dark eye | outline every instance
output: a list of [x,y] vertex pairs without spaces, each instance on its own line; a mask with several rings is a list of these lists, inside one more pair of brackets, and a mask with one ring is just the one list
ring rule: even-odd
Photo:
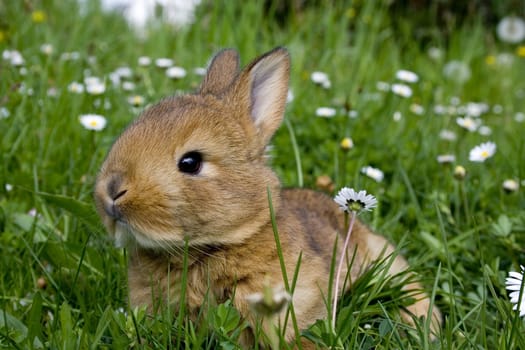
[[187,153],[183,155],[178,164],[178,167],[181,172],[193,175],[195,175],[199,173],[201,169],[202,165],[202,154],[196,151],[192,151]]

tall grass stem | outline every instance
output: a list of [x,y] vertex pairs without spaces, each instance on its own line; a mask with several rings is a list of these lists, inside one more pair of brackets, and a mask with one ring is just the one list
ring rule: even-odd
[[347,234],[344,243],[340,259],[338,265],[336,274],[334,294],[333,302],[332,315],[332,327],[335,332],[336,323],[337,307],[339,289],[339,285],[341,277],[342,267],[345,261],[346,254],[351,234],[356,217],[356,212],[352,210],[352,214]]

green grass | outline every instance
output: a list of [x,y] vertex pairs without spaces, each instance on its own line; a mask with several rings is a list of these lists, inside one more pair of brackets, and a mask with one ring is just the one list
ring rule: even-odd
[[[154,316],[127,307],[125,250],[113,248],[93,210],[92,191],[97,170],[116,135],[140,112],[126,101],[130,95],[142,95],[148,103],[197,86],[200,78],[191,72],[194,67],[205,66],[210,56],[222,47],[237,47],[244,63],[278,45],[289,48],[292,59],[291,87],[296,98],[287,106],[286,121],[273,140],[272,163],[284,185],[314,188],[317,176],[327,174],[334,180],[336,189],[347,186],[365,190],[377,196],[380,206],[362,219],[399,246],[445,315],[444,331],[433,345],[425,341],[424,328],[407,332],[393,311],[402,300],[399,283],[381,278],[380,264],[372,268],[343,300],[339,314],[338,338],[329,332],[329,320],[320,320],[304,335],[321,344],[368,349],[510,349],[525,348],[524,324],[509,302],[503,283],[508,272],[525,263],[525,198],[523,189],[507,194],[501,187],[505,179],[525,180],[525,126],[514,119],[516,113],[525,111],[525,58],[516,55],[516,46],[499,42],[493,26],[471,18],[447,28],[448,36],[432,25],[424,40],[416,40],[422,13],[400,16],[379,1],[338,3],[325,8],[308,7],[293,13],[281,26],[255,2],[206,3],[198,10],[195,24],[178,32],[162,24],[152,28],[148,39],[142,41],[117,14],[105,14],[91,1],[81,16],[73,1],[8,1],[0,4],[0,51],[18,49],[25,59],[24,70],[0,60],[0,108],[6,108],[10,116],[0,120],[0,348],[83,348],[234,348],[240,331],[246,326],[229,303],[210,307],[197,326],[175,309]],[[103,96],[70,93],[66,86],[89,75],[104,77],[121,65],[131,67],[136,90],[128,92],[109,83]],[[461,106],[470,101],[485,102],[492,108],[480,118],[493,132],[488,137],[459,128],[455,113],[437,114],[434,106],[449,106],[458,99]],[[421,80],[412,85],[413,97],[404,98],[376,90],[377,81],[394,82],[396,71],[403,68],[416,72]],[[169,57],[188,70],[187,78],[170,81],[158,67],[138,67],[137,58],[141,56]],[[443,66],[452,59],[469,64],[472,78],[463,84],[443,76]],[[497,153],[484,163],[469,162],[468,154],[471,148],[489,139],[497,144]],[[79,114],[98,113],[108,118],[108,126],[101,132],[86,131],[78,121]],[[310,73],[319,70],[330,75],[333,87],[324,90],[310,82]],[[386,178],[378,183],[359,172],[367,164],[383,169]],[[331,120],[314,116],[316,107],[333,106],[340,112]],[[508,65],[487,64],[487,57],[509,52],[514,62]],[[457,161],[450,167],[436,162],[437,154],[454,153]],[[458,133],[457,141],[441,141],[439,133],[444,127]],[[461,182],[453,178],[455,164],[465,166],[468,176]],[[356,146],[346,154],[339,147],[340,141],[349,135]],[[32,11],[45,10],[46,18],[41,24],[32,22]],[[62,53],[79,51],[79,60],[61,60]],[[431,59],[427,52],[432,46],[441,49],[441,58]],[[410,112],[414,102],[426,108],[422,116]],[[40,45],[50,43],[55,51],[50,55],[42,54]],[[347,118],[344,107],[358,111],[358,118]],[[392,120],[396,110],[403,115],[399,121]],[[58,92],[54,97],[47,93],[52,87]],[[27,215],[34,207],[38,216]]]

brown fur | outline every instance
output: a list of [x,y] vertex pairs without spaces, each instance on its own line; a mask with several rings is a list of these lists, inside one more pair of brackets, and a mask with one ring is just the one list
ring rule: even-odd
[[[282,190],[275,174],[265,163],[264,149],[283,119],[288,84],[289,58],[286,50],[278,48],[262,56],[240,71],[238,54],[232,50],[224,50],[213,59],[198,93],[164,100],[149,109],[125,130],[112,147],[99,173],[95,193],[98,210],[110,234],[115,235],[118,244],[129,247],[129,284],[131,304],[153,306],[168,303],[176,305],[179,299],[183,257],[182,250],[186,239],[189,246],[188,278],[186,302],[191,315],[195,315],[208,296],[220,302],[234,296],[233,302],[243,317],[253,321],[246,299],[248,295],[262,291],[266,280],[273,286],[282,286],[283,282],[270,215],[267,190],[271,192],[288,276],[292,276],[300,254],[302,258],[298,281],[293,296],[294,308],[300,328],[304,329],[317,319],[327,317],[323,296],[327,297],[328,279],[334,244],[338,234],[340,243],[345,233],[342,213],[330,197],[308,190]],[[353,281],[373,261],[392,253],[394,249],[387,241],[357,222],[352,233],[349,254],[356,253],[350,276]],[[182,156],[191,151],[201,152],[204,163],[199,173],[193,175],[181,172],[177,165]],[[421,298],[407,309],[417,317],[426,317],[430,304],[427,296],[421,293]],[[408,268],[405,259],[397,256],[388,273],[395,274]],[[432,329],[436,333],[440,325],[440,312],[434,307]],[[291,341],[295,335],[289,322],[285,337]],[[418,283],[410,283],[405,289],[423,290]],[[411,318],[405,313],[406,322],[412,323]]]

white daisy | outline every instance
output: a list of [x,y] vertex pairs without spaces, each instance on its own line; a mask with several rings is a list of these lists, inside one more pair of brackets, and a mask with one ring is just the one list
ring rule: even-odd
[[456,106],[458,106],[459,105],[461,101],[459,97],[455,96],[451,96],[453,97],[450,97],[450,104]]
[[398,70],[396,73],[396,78],[399,80],[409,83],[414,83],[418,82],[419,78],[417,74],[411,71],[405,70]]
[[348,117],[354,119],[358,117],[359,116],[359,112],[355,110],[352,110],[348,111]]
[[508,179],[504,181],[502,185],[503,189],[508,192],[516,192],[519,188],[519,184],[516,180],[512,179]]
[[515,121],[520,123],[525,121],[525,113],[521,112],[517,112],[514,116],[514,119]]
[[393,114],[393,119],[395,122],[399,122],[402,118],[402,113],[399,111],[395,111]]
[[86,115],[81,115],[79,118],[80,122],[85,128],[89,130],[100,131],[104,129],[107,123],[107,122],[106,118],[100,115],[94,114],[84,114]]
[[475,117],[479,117],[483,114],[489,111],[489,105],[485,103],[481,102],[470,102],[465,106],[465,110],[464,113],[468,116]]
[[166,71],[166,76],[173,79],[180,79],[185,77],[186,75],[187,74],[185,69],[181,67],[175,66],[171,66],[173,67],[169,67]]
[[324,87],[327,85],[331,85],[330,79],[326,73],[318,71],[313,71],[315,72],[312,72],[310,77],[312,81],[313,82]]
[[427,52],[428,56],[432,59],[436,61],[440,60],[443,56],[443,52],[440,48],[436,47],[430,47]]
[[84,86],[82,83],[74,82],[73,82],[68,85],[68,91],[79,94],[84,92]]
[[60,59],[65,61],[69,60],[74,61],[80,59],[80,53],[76,51],[72,51],[74,52],[65,52],[61,54]]
[[316,114],[318,117],[329,118],[334,117],[336,114],[336,109],[329,107],[320,107],[316,109]]
[[447,109],[444,105],[438,104],[434,106],[433,110],[436,115],[443,115],[447,113]]
[[525,316],[525,291],[522,291],[523,281],[523,275],[525,271],[525,267],[521,264],[521,273],[513,271],[509,272],[509,276],[507,277],[505,282],[506,288],[509,292],[510,302],[514,305],[512,310],[519,310],[519,316],[521,317]]
[[452,131],[447,129],[444,129],[440,131],[439,136],[440,139],[448,141],[454,141],[458,138],[457,137],[456,133]]
[[504,52],[503,53],[499,53],[496,57],[496,62],[499,66],[504,67],[508,67],[514,64],[515,57],[513,54]]
[[54,49],[52,45],[48,43],[47,43],[40,45],[40,51],[44,54],[48,56],[52,54]]
[[171,67],[174,63],[172,59],[166,58],[157,58],[155,61],[155,65],[160,68],[167,68]]
[[131,68],[127,66],[120,66],[122,67],[118,67],[115,71],[112,72],[121,78],[130,78],[133,76],[133,72]]
[[460,114],[458,110],[459,108],[451,105],[446,107],[446,114],[451,115],[456,115]]
[[150,57],[146,56],[140,56],[138,59],[138,65],[143,67],[148,66],[150,65],[152,61]]
[[391,91],[395,94],[402,97],[407,98],[411,97],[412,95],[412,89],[408,86],[409,85],[396,83],[391,85]]
[[442,155],[438,155],[437,158],[438,163],[446,164],[447,163],[451,163],[455,162],[456,158],[455,155],[451,154],[444,154]]
[[125,81],[123,82],[122,83],[122,89],[125,91],[131,91],[135,89],[135,84],[133,82],[129,81]]
[[286,101],[287,103],[291,103],[294,99],[294,97],[295,97],[293,92],[290,88],[287,93],[287,97]]
[[121,80],[120,76],[117,73],[113,72],[109,74],[109,80],[112,82],[113,86],[117,87],[120,84]]
[[86,77],[84,80],[85,85],[86,89],[86,92],[92,95],[100,95],[104,93],[106,88],[104,83],[100,78],[96,77]]
[[411,104],[409,108],[411,112],[417,115],[422,115],[425,113],[425,109],[423,106],[413,103],[415,104]]
[[92,84],[86,85],[86,92],[92,95],[100,95],[104,93],[105,91],[105,84],[103,83],[95,83],[97,84]]
[[202,76],[206,75],[207,71],[207,69],[203,67],[197,67],[193,69],[193,72],[195,75]]
[[9,117],[10,115],[10,111],[5,107],[0,107],[0,119],[4,119]]
[[383,92],[387,92],[390,91],[390,84],[386,82],[382,81],[378,81],[376,84],[376,89]]
[[154,21],[161,21],[176,28],[180,28],[191,24],[195,19],[195,13],[196,7],[200,4],[201,0],[185,0],[181,1],[167,0],[143,1],[104,0],[100,1],[103,10],[107,12],[116,11],[121,14],[140,37],[146,37],[146,26]]
[[473,132],[477,130],[480,126],[482,122],[478,119],[474,119],[469,116],[467,116],[463,118],[459,117],[455,119],[458,125],[466,129],[471,132]]
[[7,50],[7,49],[2,51],[2,58],[5,60],[9,60],[12,52],[11,50]]
[[509,16],[503,18],[498,24],[496,31],[498,36],[501,41],[509,43],[519,43],[525,39],[525,22],[522,18],[514,16]]
[[446,78],[455,81],[459,83],[463,83],[469,80],[471,76],[471,72],[470,68],[466,63],[456,60],[452,60],[447,63],[443,68],[443,73]]
[[370,166],[366,166],[361,168],[361,173],[373,179],[378,182],[381,182],[384,178],[384,173],[379,169]]
[[57,97],[59,92],[57,88],[55,87],[51,87],[49,88],[48,88],[47,92],[47,96],[52,97]]
[[24,65],[25,61],[25,60],[20,52],[16,50],[4,50],[2,55],[4,60],[6,60],[10,61],[11,65],[16,66],[20,66]]
[[493,142],[489,141],[481,144],[475,147],[470,151],[469,156],[469,160],[473,162],[483,162],[494,155],[496,151],[496,144]]
[[488,136],[492,134],[492,129],[489,127],[485,125],[483,125],[479,127],[478,132],[479,134],[484,136]]
[[338,193],[333,200],[340,206],[340,209],[347,212],[351,211],[355,212],[366,211],[371,211],[371,209],[377,206],[377,200],[373,195],[369,194],[364,190],[357,192],[353,188],[343,187]]
[[498,104],[497,104],[493,106],[492,111],[493,113],[497,114],[501,114],[503,111],[503,106],[502,106]]

